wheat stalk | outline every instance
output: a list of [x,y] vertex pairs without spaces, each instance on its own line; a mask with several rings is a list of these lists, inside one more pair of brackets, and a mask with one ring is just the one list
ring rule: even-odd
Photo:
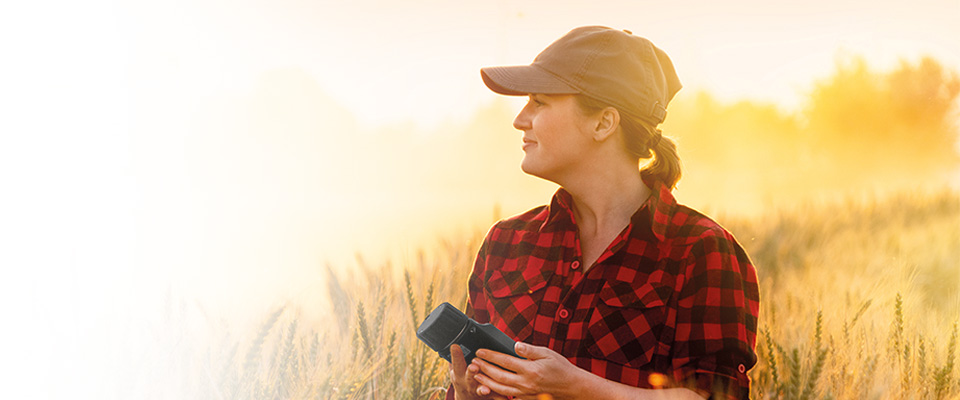
[[267,337],[276,324],[285,309],[285,306],[281,306],[272,314],[267,319],[261,326],[258,332],[246,354],[243,370],[244,382],[247,382],[246,386],[254,385],[255,391],[262,391],[262,385],[255,379],[259,365],[263,345]]
[[951,385],[952,373],[954,366],[954,356],[956,352],[957,339],[958,329],[956,321],[953,326],[953,331],[949,342],[945,365],[939,369],[935,376],[935,390],[936,398],[939,399],[946,395]]
[[816,319],[815,332],[815,352],[816,358],[812,367],[805,386],[800,396],[800,399],[807,399],[812,395],[818,380],[823,370],[823,366],[827,355],[827,350],[823,345],[822,340],[823,322],[822,311],[818,310]]
[[891,342],[892,340],[892,347],[889,353],[891,357],[891,361],[900,362],[900,356],[902,349],[903,325],[903,306],[901,293],[898,292],[895,300],[895,311]]

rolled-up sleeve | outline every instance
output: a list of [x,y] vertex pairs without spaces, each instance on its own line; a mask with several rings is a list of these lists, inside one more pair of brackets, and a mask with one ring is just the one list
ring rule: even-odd
[[711,393],[715,398],[748,399],[750,380],[746,372],[756,363],[755,347],[759,309],[759,293],[756,271],[744,250],[728,232],[721,229],[707,231],[693,246],[685,264],[683,286],[680,290],[677,306],[676,325],[672,356],[673,379],[683,385]]

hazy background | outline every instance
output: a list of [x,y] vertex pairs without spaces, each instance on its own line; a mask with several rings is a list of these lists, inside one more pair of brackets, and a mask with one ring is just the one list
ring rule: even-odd
[[960,64],[960,3],[953,1],[877,2],[813,1],[785,6],[762,1],[673,3],[634,1],[554,4],[548,1],[353,1],[34,2],[0,7],[0,304],[10,327],[0,331],[0,383],[19,398],[101,397],[133,379],[150,379],[150,362],[131,363],[129,353],[154,346],[151,332],[171,303],[202,307],[207,313],[242,326],[283,301],[309,304],[323,298],[312,291],[324,277],[323,265],[349,271],[358,252],[374,263],[412,259],[420,248],[485,230],[496,217],[514,214],[548,201],[556,186],[521,174],[519,134],[510,125],[523,100],[500,98],[482,86],[478,68],[489,65],[528,64],[540,50],[575,26],[598,24],[629,30],[652,40],[672,57],[684,86],[671,105],[663,132],[678,139],[686,169],[677,194],[680,201],[715,215],[753,215],[805,201],[827,201],[841,195],[959,187],[956,102]]

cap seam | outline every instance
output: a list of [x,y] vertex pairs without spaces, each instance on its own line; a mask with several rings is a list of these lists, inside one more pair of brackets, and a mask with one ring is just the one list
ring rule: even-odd
[[597,55],[601,53],[601,49],[605,49],[611,38],[611,35],[606,34],[601,36],[602,41],[593,50],[584,60],[581,64],[575,76],[578,83],[582,81],[584,76],[584,72],[589,64],[595,59]]

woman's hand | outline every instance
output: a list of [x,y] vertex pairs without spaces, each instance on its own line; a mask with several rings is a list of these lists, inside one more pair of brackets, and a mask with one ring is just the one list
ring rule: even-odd
[[459,345],[454,345],[450,347],[451,359],[451,364],[450,375],[455,393],[455,400],[470,400],[481,399],[506,400],[506,397],[496,394],[488,387],[482,387],[475,377],[480,372],[480,368],[476,365],[471,364],[467,366],[461,349]]
[[526,360],[486,349],[480,349],[470,366],[478,366],[482,374],[475,374],[475,379],[481,384],[478,390],[487,390],[509,396],[514,396],[524,399],[536,399],[538,394],[546,393],[558,400],[576,398],[582,394],[581,389],[588,386],[587,383],[595,376],[573,364],[560,354],[548,348],[517,342],[515,351]]

